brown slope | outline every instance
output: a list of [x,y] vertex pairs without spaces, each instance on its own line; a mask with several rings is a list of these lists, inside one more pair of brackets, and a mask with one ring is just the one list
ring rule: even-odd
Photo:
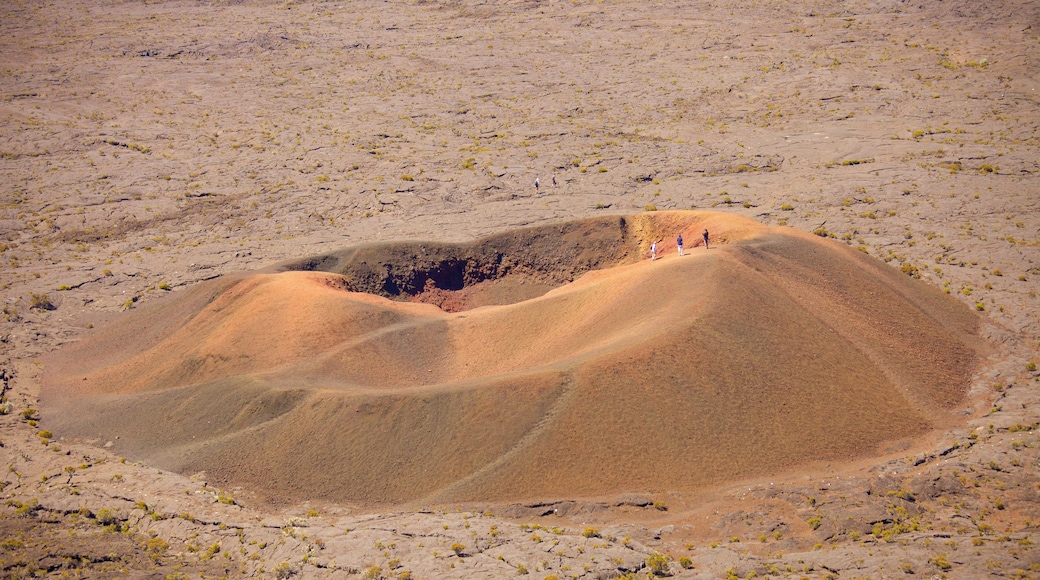
[[[667,295],[693,286],[691,300],[700,305],[654,335],[641,334],[640,341],[579,366],[574,375],[575,401],[534,444],[508,466],[457,485],[435,500],[558,496],[564,488],[573,495],[602,495],[625,489],[689,489],[749,476],[767,474],[813,460],[850,460],[875,453],[884,442],[904,440],[955,420],[952,406],[962,401],[965,383],[976,358],[970,345],[975,317],[934,292],[885,267],[875,269],[841,246],[785,232],[737,242],[701,259],[673,260],[643,283],[632,283],[625,288],[649,302],[667,302]],[[828,269],[826,280],[806,279],[801,269],[787,268],[777,255],[768,267],[760,262],[762,254],[783,254],[811,270]],[[849,290],[863,294],[852,299]],[[858,334],[869,325],[871,333]]]
[[[140,328],[142,319],[164,316],[169,334],[99,367],[82,360],[106,347],[117,329],[65,352],[50,372],[44,400],[58,434],[115,441],[121,453],[179,471],[206,470],[218,483],[246,485],[270,499],[311,497],[379,504],[413,501],[491,500],[608,494],[631,489],[688,489],[785,469],[806,461],[854,459],[877,452],[879,445],[951,423],[975,362],[973,314],[940,293],[839,244],[721,214],[673,212],[560,228],[557,232],[610,231],[611,256],[592,261],[589,249],[543,240],[544,248],[519,269],[525,277],[538,273],[530,264],[569,263],[554,248],[612,268],[592,271],[535,299],[449,314],[435,308],[346,291],[358,282],[345,267],[358,253],[324,261],[348,275],[294,271],[259,274],[225,282],[127,318],[124,328]],[[692,240],[706,226],[723,245],[653,262],[629,260],[653,241],[680,231]],[[512,257],[476,243],[472,248],[443,248],[463,271],[481,270],[477,254]],[[363,263],[369,272],[398,270],[417,280],[421,271],[402,265],[370,267],[387,256],[370,247]],[[415,265],[414,247],[390,249]],[[469,289],[492,279],[471,275]]]

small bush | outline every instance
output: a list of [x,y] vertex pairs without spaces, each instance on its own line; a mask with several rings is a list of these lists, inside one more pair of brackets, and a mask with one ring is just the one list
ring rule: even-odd
[[201,557],[204,561],[210,559],[220,552],[221,549],[219,543],[214,543],[209,547]]
[[236,505],[236,500],[232,496],[227,494],[222,490],[217,493],[217,502],[228,505]]
[[668,565],[671,559],[671,558],[666,555],[655,552],[646,559],[646,566],[654,575],[665,575],[668,571]]
[[294,574],[294,570],[288,562],[282,560],[274,569],[274,574],[275,578],[279,580],[283,580],[289,578]]
[[115,524],[119,521],[117,515],[112,510],[106,509],[101,509],[96,513],[95,518],[98,524],[103,526],[107,526]]
[[43,294],[31,293],[30,298],[31,298],[30,309],[47,310],[55,310],[55,307],[47,295],[48,294]]
[[26,518],[35,516],[36,512],[41,509],[37,499],[34,498],[30,501],[23,504],[15,501],[14,505],[16,506],[15,517]]
[[169,547],[169,543],[164,540],[160,537],[156,536],[151,538],[145,542],[144,546],[146,554],[154,562],[158,564]]
[[466,546],[460,543],[455,543],[451,545],[451,549],[457,556],[462,557],[464,553]]
[[952,565],[949,560],[946,553],[941,553],[929,559],[929,563],[934,565],[940,569],[940,570],[947,571],[951,569]]
[[582,532],[582,536],[586,538],[598,538],[601,536],[597,528],[588,527]]

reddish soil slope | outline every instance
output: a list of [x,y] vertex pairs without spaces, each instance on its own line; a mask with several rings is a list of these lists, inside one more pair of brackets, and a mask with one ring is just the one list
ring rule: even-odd
[[[222,485],[243,485],[272,500],[315,498],[372,504],[597,496],[637,489],[687,490],[784,470],[815,460],[851,460],[877,453],[882,446],[953,424],[977,358],[975,314],[943,294],[843,245],[786,228],[769,228],[733,215],[696,212],[659,212],[523,230],[458,246],[413,244],[369,246],[295,262],[274,270],[213,280],[128,315],[85,341],[58,352],[50,363],[42,400],[55,433],[112,444],[123,455],[182,472],[204,471]],[[705,228],[713,232],[713,248],[688,247],[686,257],[677,257],[673,239],[681,231],[691,247]],[[642,259],[651,241],[663,239],[661,260]],[[448,312],[422,300],[451,305]]]

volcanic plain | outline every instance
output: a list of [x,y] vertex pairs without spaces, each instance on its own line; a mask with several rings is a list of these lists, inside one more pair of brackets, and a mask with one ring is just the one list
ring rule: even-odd
[[112,2],[6,2],[0,10],[0,302],[0,456],[8,466],[0,487],[0,569],[5,577],[601,578],[662,576],[720,578],[1040,577],[1040,298],[1037,65],[1040,7],[1031,2],[493,2]]

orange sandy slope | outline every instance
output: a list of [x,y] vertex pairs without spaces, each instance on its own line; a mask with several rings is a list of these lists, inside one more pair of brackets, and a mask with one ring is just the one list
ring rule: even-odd
[[[245,486],[270,500],[316,498],[373,505],[414,502],[491,501],[600,496],[632,490],[690,490],[747,477],[776,473],[813,460],[851,460],[878,453],[879,447],[954,423],[979,353],[976,315],[940,292],[837,242],[728,215],[697,212],[664,212],[633,217],[624,222],[633,256],[642,254],[652,240],[663,239],[661,260],[626,260],[524,301],[448,314],[434,306],[348,292],[349,278],[314,270],[247,274],[212,281],[131,313],[87,340],[58,352],[49,363],[42,401],[49,428],[62,436],[113,443],[120,454],[179,472],[205,471],[212,482]],[[691,247],[705,226],[713,232],[714,248]],[[675,255],[674,232],[685,232],[688,256]]]

